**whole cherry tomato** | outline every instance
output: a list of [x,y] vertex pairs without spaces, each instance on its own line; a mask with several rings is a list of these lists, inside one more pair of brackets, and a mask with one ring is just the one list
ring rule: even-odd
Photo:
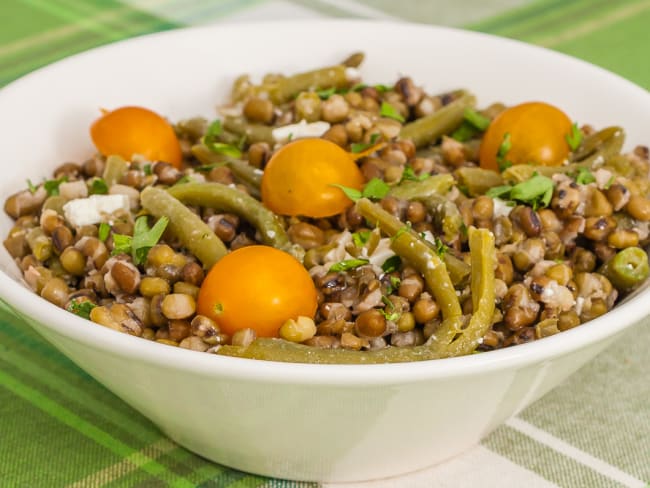
[[201,286],[197,300],[197,312],[214,320],[222,331],[230,335],[240,329],[249,328],[254,329],[259,337],[276,337],[280,327],[289,319],[295,319],[299,316],[313,317],[317,307],[317,291],[309,274],[300,262],[287,253],[268,246],[256,245],[237,249],[221,259],[210,269]]
[[262,201],[266,207],[278,214],[292,216],[300,215],[315,218],[326,217],[341,213],[353,203],[335,184],[361,190],[364,179],[352,155],[334,143],[323,139],[307,138],[297,140],[282,147],[271,157],[264,171],[261,187]]
[[93,142],[102,155],[118,155],[130,161],[134,154],[140,154],[152,161],[165,161],[180,169],[182,161],[182,154],[179,142],[171,125],[162,117],[149,109],[133,106],[128,106],[106,112],[92,124],[90,131]]
[[493,120],[485,133],[481,144],[479,158],[481,167],[485,169],[502,170],[509,165],[524,164],[533,164],[551,166],[561,165],[568,156],[570,149],[565,137],[571,133],[572,122],[562,110],[543,102],[528,102],[508,108],[501,113]]

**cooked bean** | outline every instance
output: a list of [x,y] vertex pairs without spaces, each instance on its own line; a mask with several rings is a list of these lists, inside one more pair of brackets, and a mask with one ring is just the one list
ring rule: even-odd
[[182,319],[190,317],[196,311],[196,304],[195,299],[190,295],[177,293],[173,293],[165,296],[161,304],[162,312],[167,319]]
[[181,341],[190,335],[191,331],[191,327],[189,322],[185,320],[170,320],[168,324],[169,339],[177,342]]
[[234,346],[240,346],[245,347],[251,344],[256,338],[256,334],[254,330],[249,328],[245,328],[236,331],[233,335],[230,343]]
[[613,218],[608,216],[609,217],[588,217],[585,221],[584,233],[585,237],[595,241],[604,241],[616,226],[616,222]]
[[178,294],[184,294],[192,296],[196,300],[198,296],[199,292],[199,287],[183,281],[179,281],[173,284],[173,293]]
[[271,155],[271,149],[269,144],[265,142],[257,142],[250,145],[248,152],[248,160],[250,165],[256,168],[263,169],[268,161]]
[[626,206],[626,211],[634,218],[638,220],[645,222],[650,221],[650,199],[640,196],[631,196]]
[[344,332],[340,338],[340,347],[345,348],[343,349],[359,350],[364,347],[368,347],[368,340],[364,338],[360,338],[349,332]]
[[620,229],[614,230],[607,238],[607,241],[610,246],[617,249],[624,249],[624,248],[637,246],[639,243],[639,235],[634,230]]
[[211,319],[203,315],[196,315],[191,322],[191,330],[194,335],[202,339],[206,344],[215,345],[221,343],[221,339],[220,330],[217,324]]
[[440,308],[434,300],[430,298],[422,298],[415,302],[412,310],[415,321],[422,324],[430,321],[437,317],[440,312]]
[[252,97],[246,101],[243,107],[243,113],[248,120],[265,124],[269,124],[273,121],[274,115],[274,108],[273,104],[270,100],[256,97]]
[[308,250],[323,245],[325,242],[325,235],[323,231],[317,227],[306,222],[297,222],[289,226],[287,233],[292,242]]
[[67,248],[73,244],[74,238],[70,229],[63,225],[61,225],[54,228],[51,233],[51,237],[53,249],[56,254],[61,254],[63,250]]
[[203,281],[205,274],[202,267],[198,263],[191,261],[184,265],[181,269],[181,279],[185,282],[195,286],[200,286]]
[[422,292],[424,288],[424,282],[422,278],[417,274],[413,274],[402,279],[399,286],[398,291],[398,296],[405,298],[412,303],[419,297]]
[[140,284],[140,273],[137,267],[130,263],[125,261],[116,261],[112,267],[110,272],[112,277],[116,282],[122,291],[129,294],[135,293]]
[[584,212],[585,217],[611,216],[613,212],[613,208],[605,195],[599,189],[592,189],[590,196],[586,204]]
[[619,183],[614,183],[606,191],[606,195],[614,210],[614,211],[618,211],[625,207],[631,198],[631,194],[629,190],[623,185]]
[[370,309],[359,314],[355,322],[355,327],[358,334],[364,337],[378,337],[383,335],[386,330],[386,319],[378,309]]
[[41,297],[60,307],[64,307],[68,300],[69,289],[65,281],[60,278],[52,277],[44,285],[40,292]]
[[300,316],[295,319],[289,319],[280,327],[279,334],[283,339],[293,342],[301,343],[313,337],[316,333],[316,327],[313,320],[310,317]]

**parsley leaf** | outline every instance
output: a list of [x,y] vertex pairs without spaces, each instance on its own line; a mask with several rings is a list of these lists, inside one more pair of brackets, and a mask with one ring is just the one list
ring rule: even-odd
[[68,311],[86,319],[90,319],[90,313],[97,305],[91,301],[87,299],[82,298],[78,298],[70,301],[66,311]]
[[390,190],[390,186],[386,182],[381,179],[377,178],[372,178],[365,186],[362,192],[362,196],[366,198],[373,199],[382,199],[387,195]]
[[101,222],[99,226],[98,231],[98,238],[102,241],[106,241],[110,232],[111,228],[109,224],[105,222]]
[[420,174],[422,175],[417,175],[414,170],[410,165],[406,165],[402,174],[400,181],[400,183],[404,181],[422,181],[430,177],[430,174],[426,173]]
[[380,135],[379,133],[375,133],[371,135],[369,143],[355,143],[351,144],[351,152],[356,154],[364,151],[370,148],[375,145]]
[[477,129],[481,131],[485,131],[491,123],[491,120],[470,108],[466,108],[464,112],[464,119]]
[[157,244],[169,222],[168,218],[164,216],[159,219],[153,227],[149,229],[146,216],[139,216],[135,223],[133,236],[118,234],[113,234],[114,247],[113,254],[130,253],[135,264],[141,264],[145,262],[148,252],[153,246]]
[[506,132],[503,137],[503,139],[497,153],[497,161],[499,169],[501,172],[508,168],[508,167],[512,166],[512,163],[506,159],[507,154],[510,150],[512,146],[511,138],[510,133]]
[[359,258],[351,259],[341,261],[335,264],[330,267],[329,271],[337,271],[335,272],[352,270],[369,263],[369,259]]
[[510,193],[512,186],[510,185],[502,185],[496,186],[491,188],[486,191],[485,195],[494,198],[500,198],[503,196],[507,197]]
[[382,270],[386,273],[390,273],[398,270],[402,264],[402,260],[398,255],[394,255],[386,260],[381,266]]
[[372,86],[380,93],[384,93],[392,90],[393,88],[392,86],[381,84],[377,84]]
[[575,180],[577,184],[585,185],[596,181],[596,179],[589,169],[584,167],[580,167],[576,175],[575,176]]
[[403,116],[397,111],[397,109],[387,102],[383,101],[380,108],[380,116],[393,119],[403,123],[405,120]]
[[334,95],[337,91],[335,87],[328,88],[330,89],[317,90],[316,93],[322,100],[327,100],[330,96]]
[[580,130],[577,123],[573,123],[570,134],[565,134],[565,140],[573,152],[581,145],[583,138],[582,132]]
[[225,166],[227,164],[224,162],[216,162],[214,163],[207,164],[199,166],[198,166],[194,168],[195,171],[204,172],[209,172],[213,169],[217,167]]
[[33,194],[34,193],[38,190],[38,186],[34,185],[29,178],[26,180],[28,187],[29,191]]
[[60,183],[67,182],[67,178],[68,177],[64,176],[58,179],[48,180],[44,182],[43,186],[46,191],[48,196],[54,196],[59,195],[59,189]]
[[380,199],[386,196],[390,190],[390,186],[382,180],[378,178],[373,178],[365,185],[362,191],[337,184],[330,184],[342,190],[349,199],[356,202],[361,198]]
[[90,186],[90,194],[108,194],[109,188],[106,182],[103,178],[94,178]]
[[604,186],[603,188],[606,190],[608,190],[614,182],[615,181],[615,177],[613,174],[608,180]]
[[152,167],[153,166],[149,163],[147,163],[142,168],[145,175],[149,176],[153,174]]
[[[382,296],[382,302],[387,306],[383,310],[379,310],[381,314],[385,317],[385,319],[389,321],[393,321],[397,320],[401,316],[400,312],[396,310],[395,304],[386,296]],[[390,312],[386,312],[386,308],[390,308]]]
[[352,239],[355,246],[360,248],[364,246],[368,241],[371,235],[371,231],[367,230],[363,231],[359,231],[352,234]]
[[435,236],[434,239],[434,249],[436,253],[439,257],[443,257],[447,252],[448,251],[448,247],[439,237]]
[[459,127],[451,134],[451,137],[459,142],[465,142],[471,139],[480,133],[480,131],[467,121],[463,121]]
[[554,187],[553,181],[548,177],[536,174],[531,178],[512,187],[510,194],[510,198],[530,205],[535,209],[548,206],[552,198]]
[[202,139],[202,143],[208,147],[212,152],[234,158],[240,158],[242,155],[240,149],[235,146],[218,141],[218,137],[223,132],[221,121],[218,118],[211,123]]

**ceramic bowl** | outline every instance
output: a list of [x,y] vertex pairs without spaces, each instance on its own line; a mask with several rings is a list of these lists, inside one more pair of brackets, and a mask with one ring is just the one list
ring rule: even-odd
[[[210,460],[248,472],[282,478],[329,481],[366,480],[398,475],[443,461],[472,446],[507,419],[559,384],[647,314],[647,290],[601,317],[579,327],[533,343],[477,355],[418,363],[356,366],[283,364],[209,355],[161,345],[93,325],[39,298],[23,284],[19,270],[3,248],[0,252],[0,298],[64,354],[162,429],[173,440]],[[0,159],[5,169],[0,185],[2,199],[26,185],[24,180],[46,178],[61,161],[82,161],[94,152],[87,132],[100,107],[144,105],[175,120],[196,115],[215,116],[215,106],[224,101],[234,78],[241,73],[296,72],[338,62],[354,51],[363,50],[367,58],[361,70],[366,81],[389,84],[405,73],[434,93],[465,86],[476,94],[482,106],[496,101],[515,102],[541,99],[563,108],[574,120],[600,127],[616,124],[627,128],[629,146],[647,142],[650,119],[650,95],[645,90],[592,65],[546,50],[513,41],[470,32],[402,23],[379,23],[352,21],[239,24],[173,31],[121,42],[74,56],[23,77],[0,91]],[[0,231],[5,236],[12,223],[4,214],[0,219]]]

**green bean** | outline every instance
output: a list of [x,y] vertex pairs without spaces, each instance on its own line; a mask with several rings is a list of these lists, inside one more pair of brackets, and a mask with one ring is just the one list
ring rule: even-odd
[[54,195],[47,198],[43,204],[42,211],[49,209],[56,211],[59,215],[63,215],[63,206],[67,201],[63,196],[59,195]]
[[412,264],[424,277],[426,283],[441,308],[442,313],[444,318],[456,317],[462,314],[458,299],[453,285],[443,261],[424,240],[398,219],[386,211],[380,205],[372,203],[369,199],[360,199],[356,205],[357,212],[370,222],[377,225],[380,229],[392,239],[391,247],[395,253]]
[[292,244],[287,235],[278,217],[254,198],[244,193],[219,183],[188,183],[181,185],[173,186],[167,190],[172,196],[185,204],[205,206],[236,214],[254,226],[259,232],[263,242],[268,245],[289,252],[302,261],[302,254],[299,247]]
[[[486,229],[478,229],[471,227],[469,231],[470,256],[472,273],[470,286],[473,310],[468,326],[460,331],[446,326],[444,321],[435,333],[436,339],[434,348],[440,352],[441,357],[451,357],[469,354],[476,349],[483,337],[491,327],[495,308],[495,277],[496,255],[494,240],[494,235]],[[457,334],[461,335],[454,339]]]
[[261,181],[263,173],[246,162],[239,160],[229,158],[211,151],[208,147],[203,144],[197,144],[191,147],[192,154],[204,165],[215,165],[222,164],[230,168],[237,181],[245,185],[251,195],[257,198],[260,197],[260,193]]
[[[203,220],[165,190],[154,187],[147,187],[142,191],[140,196],[143,207],[154,216],[158,218],[165,216],[169,218],[168,226],[170,230],[192,254],[198,258],[207,270],[221,258],[228,253],[226,246],[214,233]],[[181,188],[195,184],[188,183],[187,185],[180,185],[174,188]]]
[[463,224],[463,220],[457,205],[453,202],[442,196],[436,195],[432,195],[431,197],[421,200],[432,215],[435,223],[442,231],[444,237],[447,242],[452,242],[460,236]]
[[585,137],[582,143],[578,149],[570,155],[570,161],[573,162],[585,160],[599,151],[603,146],[613,142],[614,144],[614,150],[620,141],[620,146],[614,153],[619,153],[625,136],[623,128],[616,126],[610,126]]
[[450,174],[438,174],[420,181],[405,181],[395,186],[389,191],[389,195],[399,199],[408,200],[418,199],[422,200],[434,195],[445,195],[452,187],[454,183],[454,177]]
[[271,101],[276,105],[291,101],[299,92],[327,88],[345,88],[349,83],[346,74],[346,65],[335,65],[293,75],[285,78],[281,78],[274,82],[264,84],[253,88],[255,95],[267,94]]
[[[466,330],[461,328],[462,323],[460,315],[443,320],[442,329],[454,331],[452,338],[459,332],[459,338],[446,344],[435,342],[435,338],[424,345],[406,348],[390,347],[381,350],[360,352],[342,349],[322,349],[294,343],[280,339],[257,339],[247,347],[223,346],[217,350],[217,354],[253,359],[285,362],[323,364],[369,364],[410,362],[436,359],[471,353],[478,345],[485,332],[490,328],[494,309],[494,242],[489,231],[482,229],[475,232],[470,230],[470,248],[472,263],[472,293],[475,312]],[[404,247],[409,250],[409,243],[415,242],[406,232],[396,237],[395,242],[402,241],[398,248]]]
[[360,66],[364,60],[365,56],[363,52],[355,52],[346,58],[341,64],[347,67],[351,67],[356,68]]
[[467,189],[469,195],[473,197],[485,194],[487,190],[493,187],[503,185],[503,178],[498,172],[475,167],[465,167],[457,169],[455,173],[458,179],[459,185]]
[[52,253],[52,241],[45,233],[41,227],[34,227],[27,232],[26,236],[26,240],[34,256],[40,261],[45,261],[51,257]]
[[629,247],[620,251],[602,266],[601,273],[608,278],[613,285],[618,289],[622,291],[629,291],[645,281],[650,273],[650,268],[648,262],[648,257],[645,251],[639,247]]
[[404,125],[401,130],[400,135],[401,139],[408,139],[412,140],[416,147],[421,147],[433,142],[441,136],[449,133],[461,124],[464,118],[464,112],[466,108],[473,107],[476,102],[476,98],[471,94],[462,90],[456,93],[458,97],[452,102],[436,111],[431,114]]
[[245,118],[240,116],[236,117],[230,116],[223,119],[222,123],[225,130],[241,136],[246,136],[246,141],[251,144],[257,142],[266,142],[270,144],[275,144],[275,140],[272,133],[273,128],[266,125],[249,123]]
[[119,182],[126,173],[130,164],[118,155],[112,155],[107,158],[105,168],[102,176],[108,187]]

